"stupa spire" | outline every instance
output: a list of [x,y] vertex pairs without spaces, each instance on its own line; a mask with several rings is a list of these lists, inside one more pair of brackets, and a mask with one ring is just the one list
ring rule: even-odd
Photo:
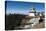
[[32,4],[31,12],[36,12],[35,9],[34,4]]

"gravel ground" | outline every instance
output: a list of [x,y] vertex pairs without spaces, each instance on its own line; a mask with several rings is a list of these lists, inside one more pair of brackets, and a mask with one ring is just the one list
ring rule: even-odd
[[46,23],[42,22],[39,24],[35,25],[32,29],[43,28],[45,28],[45,24]]

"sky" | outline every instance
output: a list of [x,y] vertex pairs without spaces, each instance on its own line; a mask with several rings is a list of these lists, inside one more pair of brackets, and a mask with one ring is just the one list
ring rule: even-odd
[[32,10],[29,10],[33,7],[31,6],[34,6],[35,9],[37,9],[35,10],[41,12],[45,10],[45,6],[44,3],[40,3],[32,2],[26,2],[14,1],[7,1],[6,6],[6,14],[11,14],[9,13],[14,14],[14,13],[19,14],[27,14]]

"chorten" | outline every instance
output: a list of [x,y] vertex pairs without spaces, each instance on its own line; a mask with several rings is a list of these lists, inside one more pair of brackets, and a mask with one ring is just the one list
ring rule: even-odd
[[29,16],[35,16],[36,11],[34,7],[34,5],[28,15]]

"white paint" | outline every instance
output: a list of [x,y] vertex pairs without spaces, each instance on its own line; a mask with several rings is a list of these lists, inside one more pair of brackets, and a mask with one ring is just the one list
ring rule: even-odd
[[29,13],[28,16],[35,16],[34,13]]

